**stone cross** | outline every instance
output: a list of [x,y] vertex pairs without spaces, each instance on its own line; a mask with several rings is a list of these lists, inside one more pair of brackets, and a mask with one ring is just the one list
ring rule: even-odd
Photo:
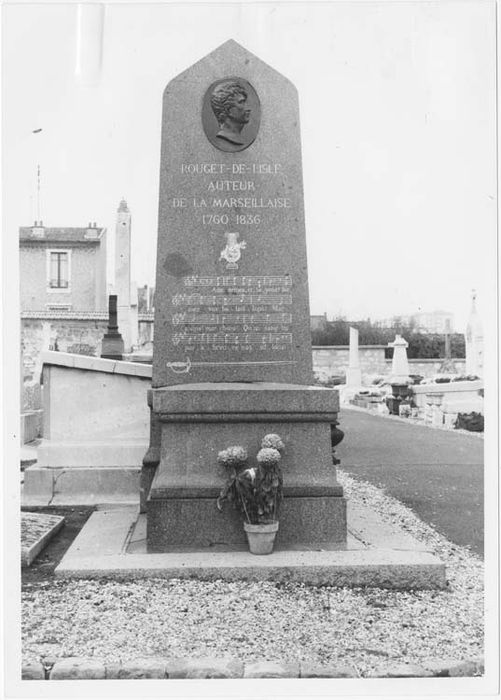
[[439,373],[456,373],[456,368],[451,358],[451,340],[450,335],[451,331],[450,324],[450,319],[445,319],[445,339],[444,360],[440,366]]
[[451,344],[450,331],[451,333],[450,324],[450,319],[446,319],[445,326],[445,359],[450,361],[451,357]]

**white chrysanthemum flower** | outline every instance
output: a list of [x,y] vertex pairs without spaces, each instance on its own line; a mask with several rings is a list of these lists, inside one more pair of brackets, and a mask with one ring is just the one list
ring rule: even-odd
[[258,453],[256,458],[259,464],[265,467],[275,465],[280,461],[281,457],[280,453],[277,449],[273,448],[262,448]]
[[284,443],[281,438],[278,434],[267,434],[263,439],[261,445],[262,448],[273,448],[279,451],[283,450],[285,447]]

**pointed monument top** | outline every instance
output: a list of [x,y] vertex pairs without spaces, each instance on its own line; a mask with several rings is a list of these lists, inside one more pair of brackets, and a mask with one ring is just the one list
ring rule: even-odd
[[472,289],[471,294],[472,306],[472,310],[475,309],[476,309],[476,298],[477,294],[475,289]]
[[214,49],[208,54],[201,58],[184,71],[173,78],[166,87],[164,93],[168,93],[173,84],[180,82],[185,83],[188,76],[190,81],[201,79],[205,81],[210,78],[214,81],[222,77],[237,76],[249,80],[254,84],[254,80],[264,79],[265,83],[273,75],[279,76],[280,80],[288,84],[290,89],[297,93],[296,88],[290,80],[263,60],[233,39],[229,39]]
[[483,328],[481,320],[476,307],[476,301],[477,293],[475,289],[472,289],[471,294],[471,308],[468,320],[466,329],[466,333],[468,338],[477,337],[483,336]]
[[123,197],[122,200],[121,200],[117,211],[120,212],[130,213],[129,212],[129,211],[127,203],[125,199]]

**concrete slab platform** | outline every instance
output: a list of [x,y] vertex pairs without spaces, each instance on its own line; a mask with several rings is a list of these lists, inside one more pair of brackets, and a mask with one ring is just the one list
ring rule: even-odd
[[315,548],[297,545],[293,548],[275,550],[271,555],[256,556],[237,546],[230,547],[223,545],[202,549],[173,548],[166,553],[146,553],[145,517],[140,515],[136,507],[94,512],[54,572],[59,578],[143,578],[147,577],[240,580],[268,580],[276,582],[294,581],[317,585],[377,587],[395,589],[418,589],[443,588],[446,584],[444,564],[421,544],[396,528],[385,523],[369,508],[349,507],[348,525],[349,535],[346,548],[341,551],[328,543],[321,543]]

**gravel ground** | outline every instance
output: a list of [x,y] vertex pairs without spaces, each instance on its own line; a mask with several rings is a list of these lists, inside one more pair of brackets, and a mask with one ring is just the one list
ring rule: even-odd
[[385,661],[420,663],[446,658],[465,659],[483,654],[483,563],[466,549],[454,545],[416,517],[409,509],[374,486],[337,472],[349,499],[369,503],[386,519],[399,525],[419,540],[426,542],[447,565],[449,588],[443,591],[392,591],[377,589],[314,587],[298,584],[277,585],[269,582],[238,582],[146,579],[141,581],[53,581],[25,585],[23,589],[22,612],[23,661],[30,662],[44,657],[93,656],[109,661],[129,660],[150,655],[169,657],[233,656],[247,662],[263,659],[282,661],[309,661],[319,664],[350,662],[362,676]]

